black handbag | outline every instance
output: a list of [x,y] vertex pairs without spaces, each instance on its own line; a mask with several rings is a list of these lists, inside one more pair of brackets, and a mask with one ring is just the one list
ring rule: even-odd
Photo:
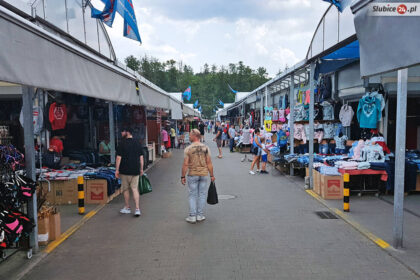
[[208,192],[207,203],[211,205],[214,205],[218,203],[218,196],[215,184],[214,182],[211,182]]

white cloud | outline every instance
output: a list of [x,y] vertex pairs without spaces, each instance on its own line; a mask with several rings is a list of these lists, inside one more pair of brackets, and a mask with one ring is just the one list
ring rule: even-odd
[[[230,2],[214,0],[214,3],[224,3],[223,8],[213,7],[208,17],[204,16],[198,19],[187,15],[193,12],[189,9],[177,11],[171,14],[167,13],[168,5],[174,5],[172,0],[144,0],[141,7],[139,2],[136,13],[143,42],[142,47],[136,42],[122,36],[123,29],[121,16],[117,16],[113,28],[108,29],[117,57],[121,60],[131,54],[138,56],[150,55],[164,61],[169,59],[182,60],[184,64],[191,65],[195,71],[199,71],[204,63],[222,65],[226,65],[240,61],[254,68],[262,66],[268,69],[269,74],[273,76],[286,65],[291,66],[304,58],[314,31],[327,5],[319,0],[269,0],[265,2],[254,0],[242,0],[248,10],[243,10],[232,18],[224,11],[232,9]],[[277,16],[260,16],[257,11],[271,11]],[[207,4],[195,4],[197,9],[205,9]],[[200,10],[201,14],[206,15],[206,11]],[[180,13],[186,15],[184,18]]]

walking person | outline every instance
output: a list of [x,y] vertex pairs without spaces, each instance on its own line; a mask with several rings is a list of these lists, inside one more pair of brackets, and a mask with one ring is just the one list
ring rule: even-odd
[[123,214],[130,214],[131,210],[129,202],[130,198],[130,189],[131,189],[135,203],[135,216],[139,217],[141,214],[139,203],[139,190],[138,192],[139,177],[143,175],[143,171],[144,161],[141,143],[133,139],[133,132],[131,128],[126,128],[121,132],[123,139],[117,149],[116,168],[115,176],[121,179],[121,187],[124,195],[125,205],[119,212]]
[[168,144],[169,138],[168,133],[164,127],[162,127],[161,130],[161,138],[162,144],[165,148],[166,149],[168,148]]
[[236,135],[236,131],[234,127],[234,125],[231,125],[228,131],[229,137],[229,144],[230,152],[232,153],[234,152],[233,148],[234,148],[235,139]]
[[253,170],[255,165],[257,165],[257,172],[261,171],[260,170],[261,151],[262,149],[261,141],[260,130],[259,128],[256,128],[254,132],[253,141],[253,150],[254,158],[251,164],[251,168],[249,172],[251,175],[255,175],[255,173]]
[[[189,216],[185,219],[189,223],[203,222],[206,219],[204,215],[204,210],[207,198],[208,187],[207,176],[210,174],[211,181],[214,182],[215,180],[213,169],[213,165],[211,160],[210,149],[204,144],[200,142],[200,131],[197,129],[193,129],[190,134],[190,140],[192,144],[185,149],[184,154],[184,161],[182,171],[181,181],[183,185],[188,184],[189,196],[188,194],[189,204]],[[188,171],[188,176],[186,177]]]
[[225,124],[226,123],[222,123],[222,147],[225,147],[226,143],[227,145],[228,135],[228,130]]
[[200,140],[201,142],[205,142],[204,138],[205,132],[205,125],[203,121],[201,121],[199,125],[200,136]]
[[219,153],[218,158],[222,158],[222,138],[223,130],[221,126],[220,128],[220,123],[221,122],[217,121],[215,126],[216,128],[216,137],[212,140],[216,142]]
[[170,129],[170,133],[171,147],[173,150],[176,146],[175,143],[176,135],[176,131],[174,127],[173,126]]

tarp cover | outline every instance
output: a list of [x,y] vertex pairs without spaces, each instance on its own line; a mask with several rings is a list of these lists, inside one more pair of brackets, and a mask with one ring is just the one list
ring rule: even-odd
[[171,114],[171,118],[174,120],[182,120],[183,118],[183,113],[181,105],[181,103],[174,101],[176,100],[170,99],[169,99]]
[[170,109],[169,98],[170,97],[142,83],[139,84],[140,93],[141,105],[166,109]]
[[107,61],[102,64],[70,47],[55,37],[42,30],[28,21],[21,19],[0,7],[0,80],[8,82],[51,90],[76,94],[123,103],[137,105],[139,104],[139,98],[136,93],[135,80],[121,74],[111,66],[107,67]]
[[[420,64],[420,53],[419,49],[420,43],[420,16],[373,16],[369,15],[370,4],[377,2],[402,2],[400,1],[372,1],[360,0],[352,6],[352,10],[355,15],[354,19],[355,27],[360,46],[360,60],[361,76],[366,77],[407,67]],[[407,0],[406,3],[413,3],[417,1]]]

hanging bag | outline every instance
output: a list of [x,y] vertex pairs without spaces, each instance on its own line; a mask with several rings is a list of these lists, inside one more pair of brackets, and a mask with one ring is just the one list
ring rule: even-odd
[[211,183],[209,187],[207,201],[208,204],[213,205],[218,204],[218,196],[215,184],[215,182],[211,182]]
[[147,193],[152,192],[152,187],[150,182],[147,176],[145,175],[144,175],[140,177],[139,182],[139,191],[140,195],[146,194]]

